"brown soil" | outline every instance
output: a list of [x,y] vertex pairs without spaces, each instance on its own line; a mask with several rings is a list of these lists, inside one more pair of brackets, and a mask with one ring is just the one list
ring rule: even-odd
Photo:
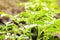
[[23,12],[25,10],[23,6],[18,6],[17,4],[21,1],[19,0],[0,0],[0,12],[6,12],[12,15],[19,13],[19,12]]

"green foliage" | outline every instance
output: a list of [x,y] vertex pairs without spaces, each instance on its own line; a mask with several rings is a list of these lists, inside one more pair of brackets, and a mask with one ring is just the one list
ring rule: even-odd
[[[54,16],[58,9],[56,8],[58,8],[56,2],[56,0],[29,0],[28,2],[24,3],[24,4],[26,11],[24,12],[22,12],[16,15],[14,16],[12,16],[6,13],[2,12],[0,12],[0,14],[8,17],[12,19],[13,21],[14,19],[14,23],[15,21],[18,25],[11,23],[7,22],[7,24],[6,22],[4,26],[3,24],[0,28],[0,35],[1,33],[0,38],[2,40],[6,39],[7,40],[7,39],[10,40],[17,40],[15,39],[20,40],[59,40],[59,38],[55,38],[53,37],[57,34],[60,34],[60,19],[58,19],[54,18]],[[18,15],[17,19],[16,17]],[[22,22],[22,23],[21,24],[21,22]],[[24,24],[23,25],[23,23],[24,23]]]

